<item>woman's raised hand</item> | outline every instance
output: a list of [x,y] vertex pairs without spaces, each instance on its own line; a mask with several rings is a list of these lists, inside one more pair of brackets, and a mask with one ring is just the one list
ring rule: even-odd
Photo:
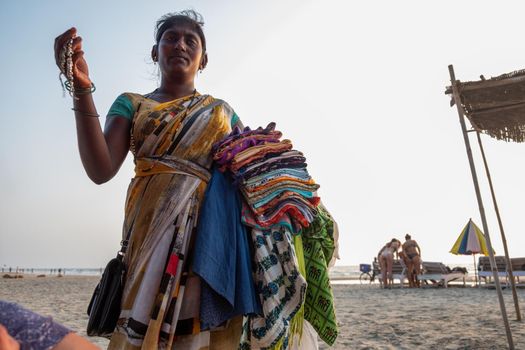
[[54,46],[55,60],[58,67],[63,73],[65,68],[61,66],[61,54],[62,50],[66,49],[68,41],[73,40],[72,46],[73,54],[72,58],[73,64],[73,81],[75,86],[79,88],[91,88],[92,83],[89,77],[89,73],[88,66],[84,58],[84,53],[82,50],[82,37],[76,36],[77,30],[73,27],[57,37]]

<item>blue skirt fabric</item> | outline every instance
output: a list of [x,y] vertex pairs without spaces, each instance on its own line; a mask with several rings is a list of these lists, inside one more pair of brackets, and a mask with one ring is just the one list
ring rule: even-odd
[[251,250],[247,230],[241,220],[241,214],[242,202],[237,189],[230,178],[215,167],[204,198],[200,213],[194,250],[193,271],[201,277],[201,290],[200,321],[202,330],[213,329],[228,320],[238,315],[257,314],[261,313],[260,301],[255,289],[252,273]]

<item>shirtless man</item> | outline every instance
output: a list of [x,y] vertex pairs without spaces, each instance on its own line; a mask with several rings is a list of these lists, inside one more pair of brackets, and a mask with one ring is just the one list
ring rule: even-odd
[[417,277],[421,272],[421,250],[419,246],[415,240],[413,240],[409,234],[405,234],[405,242],[402,246],[403,252],[406,257],[405,264],[406,262],[408,273],[408,277],[411,287],[415,284],[419,288],[420,284]]

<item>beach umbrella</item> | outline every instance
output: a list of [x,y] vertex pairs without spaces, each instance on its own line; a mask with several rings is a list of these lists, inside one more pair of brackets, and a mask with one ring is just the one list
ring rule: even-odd
[[450,251],[450,253],[457,255],[473,255],[474,261],[474,265],[476,282],[477,284],[477,270],[476,265],[475,254],[482,254],[486,256],[490,255],[487,246],[485,236],[479,227],[470,219],[464,227],[455,243]]

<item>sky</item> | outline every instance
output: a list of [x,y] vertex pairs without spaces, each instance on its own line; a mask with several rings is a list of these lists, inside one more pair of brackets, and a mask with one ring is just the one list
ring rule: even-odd
[[[266,126],[271,120],[307,159],[309,172],[321,186],[319,194],[340,227],[340,266],[370,262],[382,246],[393,237],[402,239],[407,232],[420,244],[423,260],[469,265],[473,257],[454,256],[448,252],[470,217],[482,227],[456,108],[451,108],[444,89],[450,82],[447,66],[453,63],[458,80],[476,80],[524,68],[523,15],[525,5],[519,2],[459,1],[379,1],[369,2],[293,0],[285,1],[91,1],[87,2],[22,0],[0,2],[0,94],[2,101],[0,151],[0,267],[101,267],[119,250],[126,189],[134,174],[132,160],[129,156],[115,178],[103,185],[96,185],[87,178],[79,158],[71,97],[63,97],[53,56],[53,38],[74,25],[82,39],[91,77],[97,87],[94,97],[102,121],[113,100],[122,92],[150,93],[158,82],[150,56],[155,21],[165,13],[193,7],[204,16],[209,59],[208,66],[196,81],[197,90],[228,101],[247,126]],[[525,255],[523,196],[525,192],[525,145],[498,141],[482,136],[512,257]],[[470,134],[495,253],[504,253],[478,149]]]

